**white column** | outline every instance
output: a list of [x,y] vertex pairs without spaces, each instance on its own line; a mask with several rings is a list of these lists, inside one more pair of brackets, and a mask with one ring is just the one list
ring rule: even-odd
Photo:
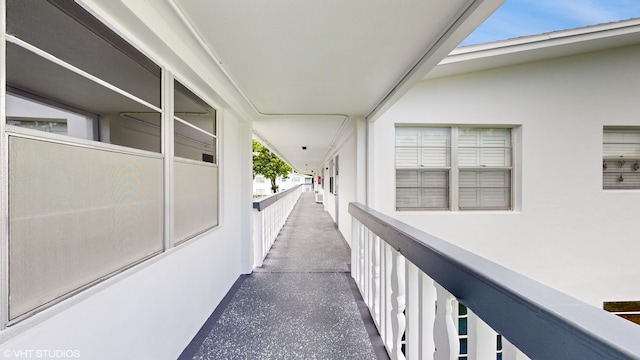
[[453,312],[453,308],[452,304],[455,299],[445,288],[436,283],[437,302],[436,313],[436,318],[434,326],[434,338],[436,350],[434,356],[434,360],[457,360],[459,353],[459,345],[458,332],[454,320],[457,316]]
[[355,118],[356,124],[356,197],[355,201],[368,205],[367,201],[367,137],[366,120],[362,118]]

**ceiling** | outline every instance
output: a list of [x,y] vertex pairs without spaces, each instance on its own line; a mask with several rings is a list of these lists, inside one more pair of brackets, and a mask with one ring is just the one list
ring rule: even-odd
[[254,133],[273,150],[300,172],[308,173],[320,167],[323,160],[330,156],[342,132],[352,129],[355,119],[373,120],[421,78],[500,5],[503,0],[407,0],[403,1],[339,0],[308,1],[290,0],[256,1],[252,2],[223,0],[210,1],[168,0],[183,19],[188,22],[193,32],[245,99],[255,115],[253,122]]

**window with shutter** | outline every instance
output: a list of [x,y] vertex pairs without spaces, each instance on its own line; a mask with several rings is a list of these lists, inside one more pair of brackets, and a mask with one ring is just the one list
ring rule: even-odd
[[401,210],[505,210],[511,209],[512,155],[511,128],[488,128],[396,127],[396,209]]
[[603,134],[603,189],[640,189],[640,129],[634,128],[609,128],[605,127]]
[[458,206],[460,210],[481,209],[488,209],[505,210],[510,208],[511,200],[511,129],[478,129],[460,128],[458,140],[459,199]]
[[451,135],[449,128],[396,128],[396,208],[401,209],[449,209],[449,203],[450,153]]

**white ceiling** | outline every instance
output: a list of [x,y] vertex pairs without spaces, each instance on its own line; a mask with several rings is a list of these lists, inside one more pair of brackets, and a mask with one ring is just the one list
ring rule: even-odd
[[503,0],[409,0],[399,1],[341,0],[305,1],[296,0],[244,1],[218,0],[214,1],[168,0],[174,2],[175,8],[190,24],[222,68],[246,99],[255,113],[253,129],[267,144],[296,169],[304,173],[317,168],[330,153],[345,124],[359,118],[373,119],[428,71],[501,4]]

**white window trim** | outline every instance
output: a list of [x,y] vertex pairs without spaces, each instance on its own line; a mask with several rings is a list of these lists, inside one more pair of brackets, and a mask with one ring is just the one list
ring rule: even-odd
[[[449,209],[409,208],[397,208],[397,188],[395,174],[398,169],[395,163],[395,153],[394,157],[394,212],[401,213],[420,212],[439,213],[481,213],[485,212],[493,214],[498,214],[502,213],[507,214],[520,213],[521,193],[521,186],[520,177],[522,158],[518,150],[521,136],[521,125],[501,124],[430,124],[404,124],[396,123],[394,129],[394,137],[396,128],[448,128],[451,130],[450,135],[450,157],[451,155],[449,170]],[[508,169],[510,170],[510,205],[509,209],[460,209],[458,204],[460,191],[459,184],[458,145],[458,131],[462,128],[510,129],[511,135],[511,165]],[[394,153],[396,148],[395,139],[394,140]]]
[[[634,126],[607,126],[609,125],[603,127],[602,138],[602,156],[603,168],[601,181],[602,181],[601,187],[603,191],[608,192],[631,192],[640,190],[640,185],[620,186],[607,186],[604,177],[607,169],[604,168],[604,164],[607,163],[610,165],[618,161],[622,161],[621,166],[628,168],[620,172],[620,176],[636,173],[636,171],[629,171],[628,167],[637,164],[640,156],[633,156],[624,158],[623,155],[618,154],[614,155],[605,155],[606,150],[605,148],[608,143],[606,141],[606,134],[609,132],[633,132],[637,133],[640,132],[640,127]],[[640,142],[636,143],[626,143],[629,144],[634,144],[640,149]],[[620,144],[622,143],[615,142],[611,144]],[[613,173],[610,168],[608,173]]]

